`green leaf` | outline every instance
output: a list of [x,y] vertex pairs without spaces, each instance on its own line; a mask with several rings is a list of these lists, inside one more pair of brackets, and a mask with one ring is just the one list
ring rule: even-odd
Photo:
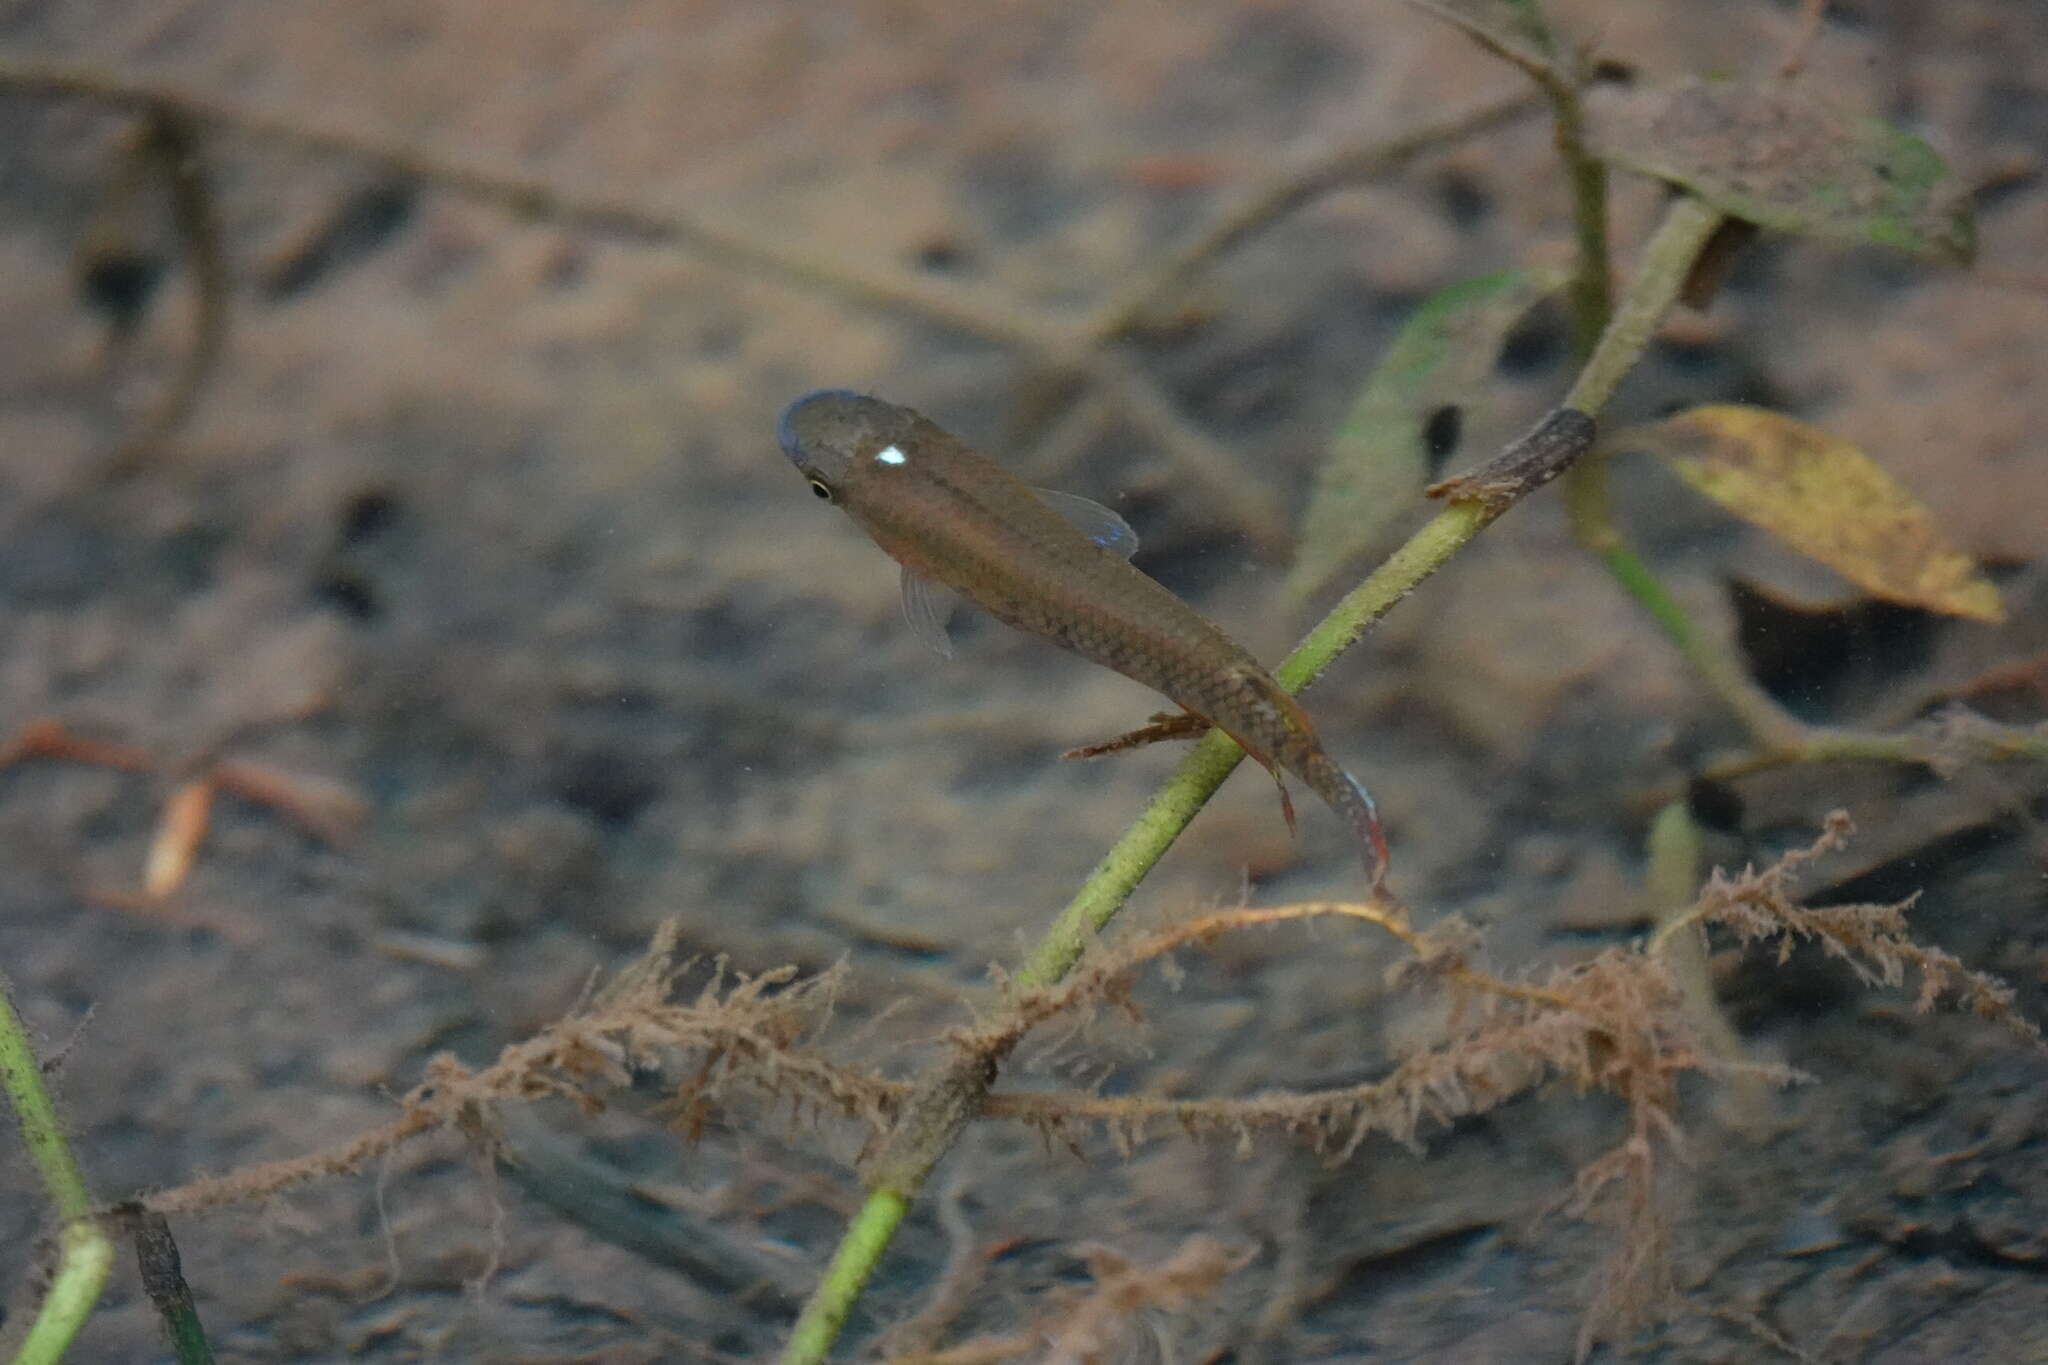
[[1697,407],[1658,423],[1617,434],[1609,443],[1616,450],[1646,450],[1662,458],[1686,483],[1746,521],[1764,529],[1879,598],[1993,623],[2006,619],[2000,595],[1971,558],[1942,539],[1930,513],[1912,494],[1854,445],[1823,430],[1775,412],[1740,404]]
[[1590,142],[1596,154],[1622,167],[1683,186],[1722,212],[1767,228],[1844,240],[1874,242],[1953,262],[1966,263],[1974,253],[1975,233],[1967,193],[1935,151],[1924,142],[1880,121],[1839,110],[1795,84],[1681,82],[1675,85],[1592,90],[1586,97]]
[[1505,271],[1452,285],[1425,299],[1394,339],[1336,435],[1305,514],[1287,592],[1297,603],[1315,592],[1349,561],[1365,552],[1400,513],[1414,506],[1432,471],[1424,437],[1431,418],[1447,406],[1468,404],[1491,370],[1508,333],[1529,308],[1562,285],[1565,275],[1561,270]]

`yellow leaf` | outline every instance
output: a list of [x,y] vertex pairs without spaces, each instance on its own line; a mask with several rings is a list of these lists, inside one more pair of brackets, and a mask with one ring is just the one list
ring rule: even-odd
[[2003,601],[1972,559],[1943,540],[1925,506],[1857,447],[1816,427],[1768,410],[1740,405],[1711,405],[1688,410],[1664,421],[1618,435],[1614,448],[1647,450],[1665,460],[1681,479],[1741,518],[1764,529],[1879,598],[1993,623],[2005,620]]

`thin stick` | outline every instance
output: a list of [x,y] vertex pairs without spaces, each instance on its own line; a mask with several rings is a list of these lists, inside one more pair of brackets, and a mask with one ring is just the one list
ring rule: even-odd
[[1292,213],[1337,188],[1398,173],[1421,155],[1514,122],[1540,107],[1537,98],[1525,94],[1485,104],[1390,138],[1377,138],[1348,145],[1301,170],[1269,184],[1221,216],[1093,313],[1083,332],[1093,345],[1117,340],[1137,328],[1146,313],[1212,261]]
[[[1751,680],[1726,644],[1701,629],[1625,540],[1612,513],[1603,458],[1597,455],[1579,463],[1568,477],[1567,504],[1576,536],[1641,606],[1763,747],[1773,749],[1797,746],[1805,729]],[[1689,196],[1676,197],[1644,250],[1635,282],[1567,396],[1566,404],[1590,412],[1602,408],[1651,340],[1659,323],[1678,299],[1693,264],[1723,220],[1720,212]]]
[[1556,146],[1571,185],[1576,245],[1574,276],[1566,292],[1572,316],[1574,355],[1583,364],[1596,340],[1603,334],[1611,306],[1606,167],[1589,149],[1585,134],[1585,117],[1580,91],[1585,79],[1579,63],[1562,54],[1536,3],[1515,5],[1522,31],[1512,34],[1453,6],[1432,0],[1409,0],[1412,5],[1460,29],[1482,47],[1526,73],[1552,110]]
[[164,1321],[178,1365],[212,1365],[214,1359],[188,1285],[182,1274],[181,1258],[166,1219],[161,1214],[143,1213],[136,1216],[132,1230],[143,1288]]

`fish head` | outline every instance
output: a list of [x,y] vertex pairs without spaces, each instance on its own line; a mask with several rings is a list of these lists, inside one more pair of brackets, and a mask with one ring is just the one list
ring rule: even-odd
[[802,396],[787,406],[778,423],[778,440],[785,454],[805,477],[817,497],[835,502],[849,483],[905,465],[921,419],[912,411],[879,399],[843,390],[820,390]]

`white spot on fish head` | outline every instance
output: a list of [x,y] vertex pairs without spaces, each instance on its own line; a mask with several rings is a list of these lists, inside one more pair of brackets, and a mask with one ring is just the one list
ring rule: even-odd
[[906,464],[907,458],[903,451],[897,446],[893,444],[885,447],[876,454],[874,458],[877,463],[892,466],[900,466]]

